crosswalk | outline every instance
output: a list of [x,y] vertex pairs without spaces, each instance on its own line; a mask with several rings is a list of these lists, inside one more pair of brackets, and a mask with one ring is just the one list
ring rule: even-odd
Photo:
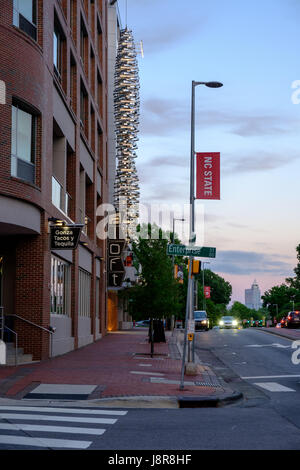
[[86,449],[90,447],[96,437],[103,435],[110,426],[116,424],[119,419],[127,414],[127,411],[123,411],[106,409],[70,408],[66,407],[60,408],[37,406],[39,407],[27,406],[0,406],[0,449],[11,448],[15,446],[22,448],[32,447],[54,449]]

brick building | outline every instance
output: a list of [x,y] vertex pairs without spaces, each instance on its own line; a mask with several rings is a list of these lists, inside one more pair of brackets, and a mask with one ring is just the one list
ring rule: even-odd
[[[6,85],[6,102],[0,106],[0,303],[4,308],[6,325],[18,335],[18,345],[37,360],[64,353],[99,339],[107,330],[107,300],[105,270],[105,242],[96,238],[96,206],[108,200],[107,101],[107,33],[109,0],[0,0],[0,80]],[[75,250],[50,250],[50,227],[58,220],[71,224],[82,224],[80,242]],[[6,341],[13,341],[16,335],[6,330]],[[50,325],[56,329],[53,335],[46,331]]]

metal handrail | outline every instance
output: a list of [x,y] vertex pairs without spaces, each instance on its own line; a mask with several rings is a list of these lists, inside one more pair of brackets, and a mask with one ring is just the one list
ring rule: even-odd
[[0,338],[3,342],[4,336],[4,307],[2,306],[0,306]]
[[[52,358],[53,348],[53,335],[55,331],[56,330],[51,330],[36,324],[16,314],[9,314],[4,316],[6,316],[6,317],[10,316],[15,317],[34,326],[39,328],[45,331],[51,335],[51,356]],[[7,328],[6,326],[5,328]]]
[[18,364],[18,334],[13,330],[6,326],[4,326],[4,329],[8,330],[16,336],[15,347],[15,366],[19,365]]

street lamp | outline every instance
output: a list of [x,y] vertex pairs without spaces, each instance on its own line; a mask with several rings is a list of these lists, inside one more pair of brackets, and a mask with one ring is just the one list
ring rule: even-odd
[[[191,141],[190,164],[190,229],[189,233],[190,243],[191,244],[195,243],[196,236],[195,235],[195,209],[194,211],[195,203],[195,90],[196,86],[200,85],[204,85],[210,88],[219,88],[223,86],[223,84],[219,82],[214,81],[206,82],[202,82],[192,81],[191,106]],[[188,281],[188,298],[187,303],[189,300],[189,319],[192,320],[193,318],[194,306],[194,280],[192,275],[191,277],[191,268],[193,261],[193,256],[190,259],[190,269]],[[189,340],[188,349],[188,362],[191,362],[191,358],[192,346]]]

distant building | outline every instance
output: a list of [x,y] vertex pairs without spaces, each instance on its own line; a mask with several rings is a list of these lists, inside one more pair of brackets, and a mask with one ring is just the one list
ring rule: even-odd
[[261,306],[261,293],[258,285],[255,279],[252,285],[251,289],[245,289],[245,304],[248,308],[253,309],[258,311]]

